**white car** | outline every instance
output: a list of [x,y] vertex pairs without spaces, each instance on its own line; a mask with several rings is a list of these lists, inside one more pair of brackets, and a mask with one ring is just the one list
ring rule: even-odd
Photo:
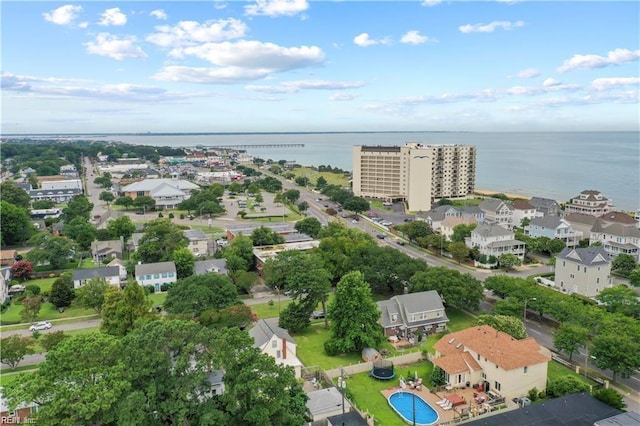
[[37,331],[44,330],[52,328],[52,324],[49,322],[39,322],[35,324],[33,324],[29,327],[29,331]]
[[384,226],[391,226],[393,223],[390,221],[384,221],[380,223]]

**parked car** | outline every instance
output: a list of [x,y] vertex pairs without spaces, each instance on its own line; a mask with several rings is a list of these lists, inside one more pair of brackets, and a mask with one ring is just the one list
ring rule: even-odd
[[399,245],[404,246],[405,244],[406,243],[402,240],[398,239],[397,241],[396,239],[396,243]]
[[44,330],[52,328],[52,324],[49,322],[39,322],[35,324],[33,324],[29,327],[29,331],[37,331]]
[[314,311],[312,314],[312,318],[315,319],[320,319],[325,317],[325,312],[323,311]]
[[380,223],[384,226],[391,226],[393,223],[390,221],[383,221]]
[[386,235],[384,234],[378,234],[375,236],[379,239],[385,239]]

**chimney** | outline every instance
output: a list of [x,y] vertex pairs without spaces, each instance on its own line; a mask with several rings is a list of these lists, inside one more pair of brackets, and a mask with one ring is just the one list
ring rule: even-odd
[[283,347],[282,352],[282,358],[285,359],[287,358],[287,342],[285,338],[282,338],[282,343]]

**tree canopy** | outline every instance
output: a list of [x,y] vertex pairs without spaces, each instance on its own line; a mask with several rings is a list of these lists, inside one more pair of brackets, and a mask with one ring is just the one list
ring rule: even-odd
[[364,278],[363,274],[356,270],[345,275],[336,286],[335,299],[328,305],[328,316],[331,323],[332,337],[324,344],[325,352],[329,355],[361,351],[364,347],[371,347],[376,348],[383,338],[382,332],[378,322],[380,315],[378,308],[371,296],[371,288]]
[[431,290],[436,290],[444,300],[446,305],[460,309],[467,309],[474,310],[478,309],[479,304],[483,297],[483,285],[475,278],[467,273],[464,274],[458,271],[444,267],[430,267],[424,271],[418,272],[411,278],[411,283],[410,292],[415,292]]
[[141,239],[136,254],[136,258],[144,263],[152,263],[171,260],[173,251],[177,249],[187,247],[188,241],[181,229],[169,219],[160,218],[151,221],[146,224],[144,228],[144,235]]
[[219,310],[240,303],[236,288],[228,278],[222,275],[215,273],[207,273],[209,274],[196,275],[176,281],[173,286],[169,289],[164,306],[165,310],[170,313],[187,315],[189,317],[197,317],[203,312],[209,310]]
[[23,243],[33,235],[34,229],[27,210],[23,208],[6,201],[3,193],[3,198],[0,202],[0,236],[2,245],[11,245]]

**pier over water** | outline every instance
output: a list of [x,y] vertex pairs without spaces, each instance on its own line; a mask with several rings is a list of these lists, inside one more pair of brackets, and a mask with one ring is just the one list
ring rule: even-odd
[[200,144],[195,147],[200,148],[206,147],[207,148],[230,149],[238,149],[261,148],[303,148],[306,144],[298,143],[284,143],[280,144],[248,144],[226,145],[204,145]]

